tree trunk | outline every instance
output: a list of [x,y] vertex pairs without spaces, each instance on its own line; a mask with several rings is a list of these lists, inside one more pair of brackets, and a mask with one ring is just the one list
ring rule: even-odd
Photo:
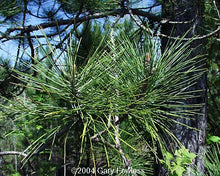
[[[190,99],[185,101],[185,103],[190,104],[203,104],[199,110],[200,115],[196,114],[190,120],[184,119],[176,119],[185,124],[194,128],[199,129],[199,131],[190,129],[184,126],[178,125],[179,124],[174,125],[172,130],[180,142],[191,152],[198,154],[197,158],[193,161],[197,166],[200,171],[205,172],[204,163],[202,157],[204,153],[206,136],[206,117],[207,119],[206,110],[206,92],[207,88],[206,81],[206,75],[204,74],[190,90],[204,90],[197,94],[199,98]],[[172,1],[168,0],[164,0],[164,3],[162,7],[162,14],[163,18],[168,19],[179,22],[189,22],[182,24],[181,23],[175,24],[167,23],[162,26],[161,33],[166,35],[171,36],[177,37],[178,36],[182,37],[187,31],[188,33],[186,36],[187,38],[202,34],[203,14],[204,10],[204,0],[176,0]],[[190,57],[195,57],[193,56],[204,54],[204,45],[202,40],[195,40],[191,45],[192,48],[198,47],[191,53]],[[163,52],[169,39],[164,37],[162,40],[162,52]],[[166,175],[165,171],[160,167],[158,175]],[[206,61],[200,62],[206,67]],[[186,175],[191,175],[189,168]]]

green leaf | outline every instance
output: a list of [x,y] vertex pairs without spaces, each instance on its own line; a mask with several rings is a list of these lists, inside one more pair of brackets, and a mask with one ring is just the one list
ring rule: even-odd
[[167,152],[166,151],[165,157],[167,158],[165,159],[169,161],[173,159],[173,155],[171,153]]
[[186,156],[191,159],[194,159],[196,156],[196,154],[192,153],[188,153]]
[[183,173],[187,170],[183,167],[178,165],[176,165],[175,170],[175,174],[176,172],[177,176],[183,176]]
[[39,125],[38,126],[37,124],[36,129],[39,130],[43,128],[43,126]]
[[216,136],[212,136],[210,137],[209,137],[208,141],[214,142],[215,143],[219,143],[220,145],[220,137]]
[[20,173],[17,172],[17,173],[12,174],[12,176],[21,176]]

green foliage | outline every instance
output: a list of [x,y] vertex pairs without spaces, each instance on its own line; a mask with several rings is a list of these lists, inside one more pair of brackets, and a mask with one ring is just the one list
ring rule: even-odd
[[220,145],[220,137],[216,136],[209,136],[211,137],[207,138],[207,142],[208,144],[215,143],[219,143]]
[[21,176],[18,172],[14,174],[11,175],[14,176]]
[[[66,53],[66,58],[57,60],[55,64],[52,58],[57,58],[57,54],[54,50],[52,45],[48,42],[49,51],[39,43],[51,67],[43,62],[39,62],[39,58],[34,58],[36,64],[31,67],[37,72],[37,76],[13,70],[17,79],[24,83],[23,86],[27,86],[27,98],[20,96],[10,100],[3,97],[1,98],[9,103],[11,106],[1,104],[2,116],[8,117],[9,115],[13,117],[15,125],[15,129],[11,134],[20,133],[29,135],[32,144],[25,150],[28,154],[24,161],[24,164],[35,155],[36,151],[46,144],[51,148],[58,148],[59,153],[71,163],[74,167],[81,166],[86,166],[95,167],[101,164],[104,167],[112,167],[123,166],[124,161],[121,150],[123,151],[125,156],[131,163],[132,169],[145,169],[152,174],[152,156],[156,156],[156,143],[163,149],[166,148],[161,131],[168,135],[177,143],[175,136],[169,131],[169,126],[176,122],[175,118],[183,118],[188,117],[196,112],[197,105],[189,105],[196,109],[188,111],[183,109],[183,107],[189,107],[180,101],[194,97],[187,89],[193,85],[196,79],[202,74],[204,70],[197,66],[199,56],[189,59],[188,57],[191,51],[188,48],[191,40],[183,44],[179,41],[174,42],[161,57],[155,39],[146,38],[145,43],[141,49],[134,39],[132,42],[127,36],[120,31],[119,35],[115,34],[115,38],[104,37],[98,47],[89,58],[88,62],[83,66],[79,67],[77,63],[79,47],[73,47],[70,45]],[[174,153],[177,155],[175,171],[178,174],[184,171],[183,168],[193,156],[183,149]],[[59,135],[66,128],[70,132]],[[52,156],[52,149],[48,155],[49,160]],[[147,52],[150,56],[150,60],[146,55]],[[49,54],[52,50],[53,57]],[[65,150],[59,151],[64,147]],[[119,120],[115,121],[118,116]],[[100,47],[103,47],[100,52]]]
[[220,175],[220,154],[219,143],[215,143],[213,140],[214,143],[208,145],[204,157],[205,166],[206,172],[205,174],[200,171],[200,170],[195,167],[192,171],[193,174],[197,176],[215,176]]
[[14,73],[13,72],[11,69],[11,65],[9,60],[0,58],[0,96],[3,96],[9,98],[19,93],[21,90],[19,86],[16,85],[19,84],[19,80],[14,77],[13,76]]
[[[131,168],[133,169],[133,173],[138,172],[139,172],[139,175],[153,175],[154,169],[154,157],[151,151],[150,146],[147,145],[145,140],[140,136],[134,136],[132,135],[136,133],[133,128],[130,127],[130,123],[128,122],[123,122],[121,125],[121,129],[126,129],[126,131],[124,131],[120,132],[120,135],[121,139],[126,139],[126,142],[132,146],[133,147],[131,147],[125,144],[127,143],[121,143],[122,147],[126,154],[126,156],[131,164]],[[109,151],[105,151],[109,158],[109,163],[108,168],[114,169],[114,170],[118,172],[115,174],[119,176],[124,174],[122,174],[124,166],[123,161],[121,157],[119,152],[116,150],[107,150]],[[100,152],[103,150],[99,150],[103,147],[99,146],[96,146],[95,150]]]
[[[22,142],[23,146],[18,147],[22,150],[27,146],[25,153],[29,155],[23,160],[24,164],[33,159],[37,151],[42,163],[38,165],[34,162],[34,167],[38,167],[38,175],[49,175],[62,164],[70,163],[74,166],[88,166],[95,167],[99,165],[112,168],[124,167],[124,161],[118,147],[117,132],[118,134],[121,148],[134,169],[144,169],[148,175],[152,174],[153,160],[157,153],[157,145],[163,149],[167,147],[163,139],[167,134],[178,144],[176,138],[169,130],[177,118],[189,118],[195,114],[200,105],[191,105],[188,111],[189,105],[182,103],[187,99],[193,98],[193,92],[188,91],[204,71],[199,65],[199,57],[188,59],[191,52],[189,48],[191,40],[184,44],[180,41],[174,41],[161,56],[156,40],[146,35],[141,35],[141,30],[130,30],[134,27],[132,21],[125,21],[124,30],[127,36],[119,29],[112,42],[109,35],[102,37],[102,28],[96,23],[90,21],[83,24],[80,30],[75,29],[74,38],[69,38],[70,45],[66,51],[66,57],[60,59],[53,44],[48,42],[46,50],[42,43],[38,43],[46,58],[46,62],[41,62],[37,55],[34,59],[37,65],[32,65],[32,70],[36,71],[37,76],[0,66],[0,78],[1,84],[0,89],[1,93],[0,118],[1,122],[7,129],[0,136],[5,139],[15,137],[19,139],[17,146]],[[92,15],[96,12],[102,12],[119,7],[120,0],[60,0],[53,3],[60,3],[62,11],[67,12],[67,17],[80,17],[84,14]],[[209,59],[210,70],[208,80],[210,87],[215,87],[209,91],[209,112],[210,126],[218,126],[218,108],[213,108],[219,105],[218,91],[219,79],[219,65],[217,59]],[[172,174],[180,175],[185,172],[185,168],[195,156],[183,148],[175,152],[174,156],[167,152],[165,161]],[[11,1],[0,1],[0,15],[5,18],[3,22],[13,18],[23,10],[25,1]],[[218,51],[219,45],[211,39],[207,46],[210,58],[218,58]],[[26,87],[25,93],[18,97],[6,96],[10,92],[18,92],[10,82]],[[41,17],[47,14],[47,20],[56,21],[57,16],[53,15],[49,18],[57,9],[42,8],[46,14],[34,13]],[[55,157],[60,165],[55,166],[45,160]],[[30,0],[30,6],[36,3],[39,9],[43,6],[40,2]],[[213,136],[208,140],[214,142],[219,141],[219,137]],[[216,27],[211,20],[207,20],[207,24],[211,27]],[[207,12],[213,14],[213,8],[207,6]],[[6,79],[9,73],[14,75],[13,79]],[[47,146],[44,152],[40,152],[41,146]],[[6,165],[6,169],[13,170],[12,165]],[[146,61],[146,53],[150,55],[150,61]],[[21,38],[20,43],[25,47],[25,43]],[[115,121],[118,116],[120,121]],[[64,133],[60,132],[68,128]],[[24,20],[27,15],[23,14]],[[135,38],[138,33],[139,39]],[[28,63],[24,67],[29,67]],[[77,43],[78,39],[82,42]],[[46,0],[43,2],[51,2]],[[134,3],[138,1],[130,1]],[[20,82],[16,82],[19,78]]]
[[58,2],[60,3],[63,9],[69,13],[74,13],[79,11],[80,9],[83,12],[99,12],[103,10],[112,9],[116,8],[119,5],[120,1],[118,0],[88,0],[84,1],[72,0],[59,0]]
[[[219,112],[220,106],[220,97],[219,99],[220,91],[220,75],[219,77],[220,71],[219,73],[220,67],[220,59],[219,61],[220,55],[219,49],[220,47],[220,42],[216,39],[220,36],[217,34],[217,35],[209,38],[208,37],[206,46],[207,54],[207,58],[208,68],[209,68],[207,76],[208,90],[207,95],[208,93],[208,112],[208,130],[211,135],[215,135],[219,136],[220,134],[219,126],[220,124],[220,110]],[[217,12],[213,4],[213,1],[209,0],[206,0],[205,3],[205,24],[207,31],[212,31],[216,29],[219,22],[219,20]],[[219,10],[219,4],[217,1],[218,8]]]
[[48,161],[41,159],[40,164],[39,162],[37,167],[39,168],[35,174],[38,175],[48,176],[52,176],[56,175],[56,171],[57,169],[58,163],[53,163],[50,161]]
[[81,30],[76,30],[75,34],[74,32],[76,38],[74,42],[73,40],[73,46],[71,47],[75,48],[78,47],[77,41],[80,41],[79,46],[78,52],[78,56],[79,56],[76,61],[77,66],[80,66],[88,62],[89,57],[91,57],[91,56],[98,47],[99,47],[100,51],[103,46],[99,46],[101,42],[104,34],[103,29],[104,31],[103,26],[96,22],[92,23],[93,22],[86,22],[85,24],[84,22]]
[[206,168],[208,175],[212,176],[219,175],[220,175],[220,161],[219,156],[220,158],[220,153],[219,144],[216,143],[215,145],[211,145],[208,149],[206,154],[205,163]]
[[1,21],[0,20],[0,24],[4,23],[2,24],[5,25],[5,21],[6,23],[7,19],[11,19],[9,18],[14,19],[12,18],[21,13],[22,6],[21,5],[18,1],[19,0],[1,0],[0,5],[1,9],[0,7],[0,16],[2,17],[6,17],[5,20]]
[[14,158],[12,157],[4,157],[4,160],[1,160],[0,170],[0,174],[3,175],[17,176],[21,176],[21,174],[15,170],[14,165]]
[[190,153],[189,150],[184,147],[181,147],[181,148],[175,151],[174,155],[166,151],[165,153],[164,151],[164,160],[161,160],[162,164],[164,164],[170,173],[169,175],[174,176],[182,176],[186,171],[187,167],[191,164],[193,159],[195,159],[196,155],[194,153]]

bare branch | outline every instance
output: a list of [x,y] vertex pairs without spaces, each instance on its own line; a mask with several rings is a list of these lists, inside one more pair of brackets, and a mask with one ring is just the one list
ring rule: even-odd
[[[119,152],[121,156],[125,166],[128,170],[130,173],[130,166],[131,162],[129,161],[125,155],[125,154],[122,149],[120,141],[119,126],[121,124],[117,123],[119,124],[115,123],[119,121],[119,117],[118,115],[114,113],[114,115],[110,114],[109,115],[109,124],[111,119],[112,119],[114,123],[113,122],[114,128],[114,132],[115,138],[116,148]],[[114,24],[111,29],[110,36],[113,50],[115,47],[115,42],[113,34],[114,34]],[[115,89],[115,93],[118,98],[119,96],[119,91],[116,87]],[[117,73],[114,73],[114,77],[117,81],[118,77]],[[117,62],[116,57],[115,59],[115,55],[113,52],[113,59],[114,57],[113,61],[116,62]],[[122,2],[124,6],[125,2],[127,2],[126,4],[128,4],[128,2],[125,0]],[[113,24],[117,22],[117,18],[116,20]],[[116,106],[116,112],[117,110],[117,104]]]
[[91,139],[95,142],[100,142],[111,148],[115,149],[116,147],[116,146],[109,143],[110,142],[104,141],[99,135],[98,137]]
[[44,19],[50,18],[56,15],[61,8],[61,6],[58,8],[57,9],[55,12],[48,16],[39,16],[39,12],[37,15],[34,14],[29,10],[26,11],[32,16],[37,18]]
[[138,21],[138,18],[137,20],[133,13],[131,9],[128,7],[128,10],[131,17],[139,27],[143,29],[152,35],[153,35],[153,33],[151,29],[149,28],[147,28]]
[[[108,131],[107,129],[106,129],[102,131],[97,133],[91,137],[90,136],[91,140],[92,140],[96,141],[100,136]],[[112,127],[107,128],[110,129]]]
[[24,157],[25,157],[28,155],[22,152],[14,151],[3,151],[5,152],[0,152],[0,156],[9,155],[18,155]]
[[196,20],[197,16],[191,20],[187,21],[172,21],[168,19],[162,19],[160,22],[160,24],[167,24],[165,23],[174,24],[187,24],[192,23]]
[[[0,35],[0,40],[5,39],[4,41],[12,40],[13,39],[22,39],[30,37],[30,38],[34,38],[36,36],[25,36],[24,33],[31,32],[38,30],[40,29],[38,28],[43,28],[43,29],[51,27],[66,25],[68,26],[72,24],[76,24],[84,22],[88,20],[101,18],[111,16],[115,16],[123,14],[130,14],[131,17],[139,27],[140,27],[151,34],[172,39],[178,39],[178,37],[175,37],[167,36],[163,34],[156,34],[154,33],[139,22],[135,16],[136,15],[144,17],[147,17],[149,21],[159,22],[159,25],[162,24],[168,23],[173,24],[186,24],[191,23],[195,21],[196,17],[193,19],[189,21],[172,21],[168,19],[163,19],[161,20],[160,16],[155,15],[149,12],[144,11],[139,9],[140,8],[133,9],[128,6],[127,8],[119,9],[115,9],[104,12],[96,13],[88,15],[85,15],[81,17],[77,17],[64,20],[58,20],[50,22],[41,23],[38,25],[34,25],[24,26],[24,25],[11,28],[7,29],[6,33],[2,35]],[[214,31],[209,34],[195,38],[198,40],[206,38],[212,36],[218,32],[219,32],[219,27],[218,29]],[[20,31],[22,32],[11,37],[10,34],[15,31]],[[213,2],[217,11],[219,18],[220,14],[218,9],[217,8],[215,0],[213,0]],[[58,34],[59,33],[53,33],[55,34],[50,34],[50,36],[54,36]],[[45,36],[38,36],[38,38],[43,37]],[[186,40],[190,40],[187,38],[183,39]]]
[[[213,36],[219,32],[220,32],[220,26],[218,26],[218,28],[212,32],[208,34],[201,36],[195,37],[194,40],[200,40],[208,38],[212,36]],[[193,38],[188,38],[174,37],[163,34],[157,34],[154,36],[164,37],[169,39],[180,40],[180,39],[184,41],[187,41],[192,39]]]
[[220,13],[218,8],[216,4],[216,0],[213,0],[214,5],[218,15],[218,16],[220,20]]
[[[32,32],[40,29],[39,28],[39,27],[43,28],[43,29],[51,27],[54,27],[58,25],[60,26],[64,25],[81,23],[92,19],[96,19],[111,16],[116,16],[122,14],[122,9],[113,9],[115,10],[110,10],[106,12],[96,13],[88,15],[83,16],[78,18],[74,18],[63,20],[58,20],[50,22],[41,23],[37,25],[31,25],[23,27],[24,26],[18,26],[11,28],[7,29],[6,34],[0,36],[0,39],[7,38],[11,38],[10,33],[14,32],[15,31]],[[148,12],[143,11],[138,9],[132,9],[132,13],[136,15],[140,15],[141,16],[146,17],[150,20],[155,21],[160,21],[160,17],[152,14]],[[125,14],[129,14],[129,12],[126,8],[123,12]]]
[[114,131],[115,137],[116,147],[121,155],[122,158],[124,162],[125,166],[128,170],[128,173],[129,171],[130,175],[133,175],[131,171],[131,166],[130,168],[131,162],[128,158],[127,160],[127,156],[126,158],[125,154],[122,149],[120,141],[119,130],[119,124],[116,124],[116,122],[120,121],[119,120],[119,116],[115,115],[114,117],[115,123],[114,123],[115,129],[115,133]]

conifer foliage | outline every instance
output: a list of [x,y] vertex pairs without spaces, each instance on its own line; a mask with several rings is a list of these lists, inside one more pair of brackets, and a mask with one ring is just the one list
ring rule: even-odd
[[[17,97],[13,100],[3,100],[8,101],[7,105],[2,105],[2,116],[13,116],[15,125],[14,133],[21,134],[27,133],[27,129],[33,131],[32,142],[24,152],[26,155],[23,161],[24,167],[30,160],[34,162],[36,155],[41,156],[43,151],[49,151],[48,157],[57,160],[58,154],[61,149],[63,164],[70,163],[73,168],[86,166],[92,168],[104,167],[109,168],[126,168],[131,174],[133,168],[143,172],[143,176],[147,172],[152,174],[152,158],[157,156],[158,145],[162,151],[166,151],[166,147],[163,134],[170,136],[175,146],[179,144],[175,137],[169,130],[169,126],[176,122],[175,118],[190,118],[191,114],[196,113],[197,105],[191,105],[195,110],[186,111],[187,105],[183,104],[181,100],[193,98],[188,89],[203,72],[197,65],[198,57],[188,59],[190,52],[189,45],[191,41],[183,44],[178,40],[168,47],[164,54],[160,55],[155,39],[146,38],[145,45],[141,48],[135,40],[131,41],[123,32],[110,37],[106,34],[99,46],[91,55],[85,65],[78,67],[77,62],[79,45],[71,45],[71,39],[65,57],[55,61],[50,58],[56,58],[58,54],[48,40],[48,50],[40,46],[46,58],[45,62],[39,62],[39,58],[35,57],[35,64],[30,67],[36,72],[37,76],[13,70],[16,74],[15,77],[23,83],[29,93],[25,100],[21,97]],[[64,165],[64,172],[72,170]],[[54,56],[49,55],[52,51]],[[191,75],[195,72],[199,73]]]

